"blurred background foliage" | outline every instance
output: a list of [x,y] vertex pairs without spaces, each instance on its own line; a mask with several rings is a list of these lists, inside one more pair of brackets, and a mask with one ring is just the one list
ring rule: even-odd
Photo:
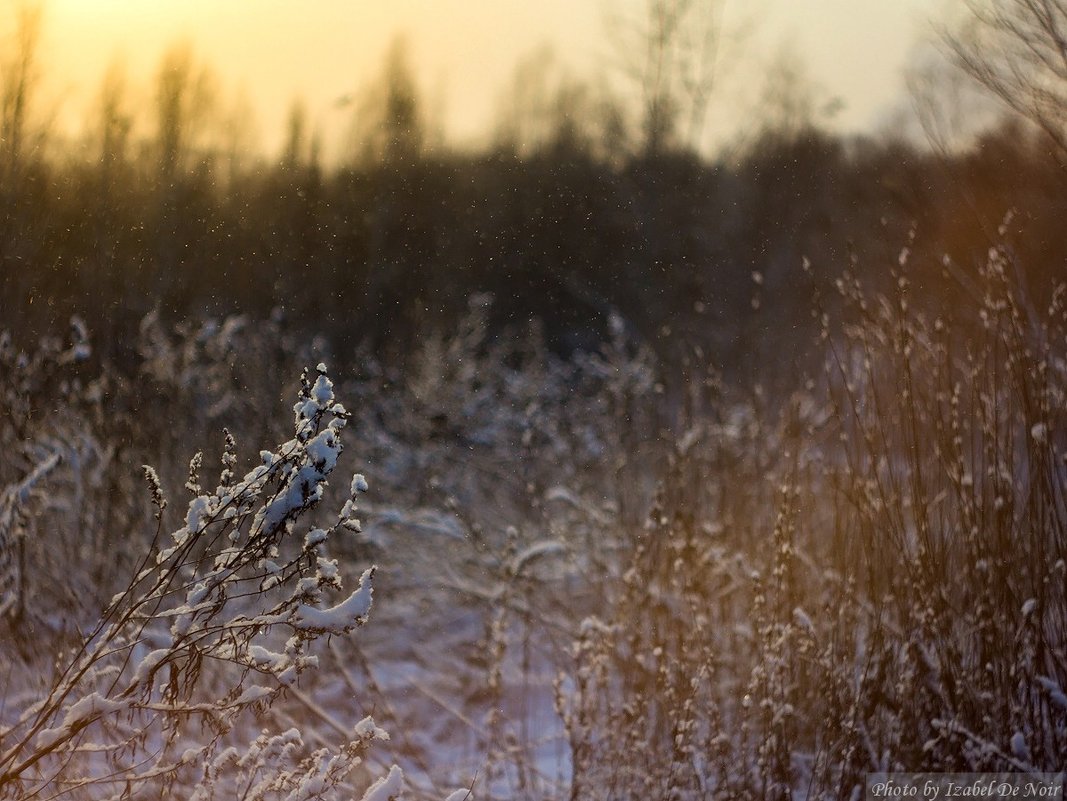
[[[967,47],[981,43],[970,27],[946,35],[948,58],[913,76],[912,93],[925,138],[887,129],[872,136],[843,138],[826,130],[827,109],[796,55],[784,54],[764,76],[759,114],[731,144],[710,155],[697,145],[714,101],[726,34],[715,11],[691,2],[660,0],[615,32],[625,74],[640,101],[628,104],[600,86],[568,76],[547,50],[522,59],[501,99],[491,143],[478,151],[450,146],[413,77],[410,53],[401,39],[390,49],[380,72],[353,99],[344,157],[327,162],[322,155],[322,130],[299,101],[292,105],[284,147],[272,155],[244,146],[248,113],[221,103],[220,77],[185,44],[162,55],[148,103],[138,103],[121,68],[110,70],[79,136],[54,131],[37,89],[45,69],[37,43],[47,15],[40,4],[17,3],[0,70],[0,289],[5,327],[32,335],[62,327],[76,311],[120,362],[131,328],[153,310],[172,322],[199,316],[283,314],[291,325],[322,334],[344,347],[360,342],[399,366],[420,336],[454,328],[476,292],[494,295],[490,325],[494,336],[536,318],[558,354],[597,347],[613,312],[623,318],[631,344],[652,348],[671,386],[698,360],[731,377],[791,376],[815,330],[810,312],[811,292],[847,266],[878,287],[888,279],[885,269],[909,231],[912,275],[924,304],[950,304],[985,258],[1006,211],[1016,210],[1009,235],[1030,290],[1040,296],[1063,270],[1063,173],[1045,109],[1036,118],[1019,105],[974,132],[974,119],[990,107],[964,108],[959,78],[984,78]],[[800,269],[804,257],[814,266],[810,278]]]

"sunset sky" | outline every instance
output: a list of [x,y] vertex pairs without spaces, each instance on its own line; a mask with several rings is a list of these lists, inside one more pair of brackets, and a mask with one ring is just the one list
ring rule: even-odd
[[[608,80],[619,79],[605,31],[608,16],[642,8],[644,0],[540,0],[536,3],[493,0],[313,0],[46,0],[41,62],[46,95],[58,118],[69,122],[85,114],[110,63],[122,61],[132,90],[147,99],[162,51],[177,41],[188,41],[197,59],[215,69],[224,98],[242,97],[253,112],[258,143],[264,148],[277,149],[291,100],[302,96],[313,124],[328,130],[341,128],[347,120],[340,98],[351,96],[375,77],[392,40],[404,35],[426,104],[438,110],[447,135],[457,143],[477,144],[491,123],[493,112],[517,60],[547,44],[574,76],[606,75]],[[904,103],[901,71],[920,37],[930,37],[931,21],[944,5],[928,0],[754,0],[745,3],[726,1],[727,27],[749,26],[753,32],[730,58],[729,81],[716,96],[710,109],[721,137],[743,124],[762,73],[783,45],[803,61],[822,99],[840,98],[844,105],[831,124],[839,131],[873,131]]]

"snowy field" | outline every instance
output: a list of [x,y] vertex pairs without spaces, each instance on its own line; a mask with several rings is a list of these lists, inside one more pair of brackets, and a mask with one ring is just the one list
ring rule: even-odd
[[598,349],[565,360],[545,350],[535,331],[490,338],[481,297],[457,334],[425,339],[405,371],[395,374],[364,355],[332,353],[269,322],[234,317],[171,330],[152,317],[143,322],[133,370],[98,359],[91,333],[77,319],[63,337],[0,344],[2,659],[0,663],[0,798],[319,798],[408,799],[856,798],[868,773],[894,771],[1057,771],[1067,755],[1067,511],[1063,291],[1035,317],[995,249],[982,272],[986,293],[950,324],[912,308],[904,253],[893,293],[874,296],[846,278],[819,339],[825,368],[789,394],[729,386],[694,370],[685,409],[669,408],[651,355],[626,340],[622,325]]
[[[454,2],[259,4],[253,16],[231,2],[0,2],[0,801],[861,801],[870,776],[899,773],[1057,773],[1067,759],[1067,0],[797,4],[678,0],[519,4]],[[887,72],[907,64],[896,97],[887,96]],[[556,43],[521,51],[549,29],[567,34]],[[919,7],[909,45],[894,26]]]

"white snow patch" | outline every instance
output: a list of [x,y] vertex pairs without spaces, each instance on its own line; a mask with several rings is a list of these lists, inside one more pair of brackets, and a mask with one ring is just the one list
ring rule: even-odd
[[390,769],[388,775],[378,780],[368,788],[361,801],[394,801],[398,799],[403,785],[403,773],[400,768],[394,765]]
[[815,634],[815,627],[809,615],[801,607],[797,606],[792,612],[794,623],[801,628],[813,635]]
[[311,392],[312,397],[321,409],[327,408],[334,401],[333,385],[331,381],[322,373],[325,369],[324,365],[320,364],[320,374]]
[[358,493],[367,492],[369,488],[366,478],[361,474],[358,473],[353,476],[350,487],[350,494],[354,497]]
[[79,728],[83,727],[103,715],[128,708],[127,702],[113,700],[95,692],[78,700],[65,714],[59,726],[41,731],[36,737],[36,748],[41,749],[50,749],[62,740],[71,736]]
[[1024,736],[1021,731],[1016,731],[1012,736],[1010,740],[1010,744],[1013,755],[1020,760],[1029,761],[1030,757],[1030,753]]
[[1045,676],[1038,676],[1037,681],[1049,695],[1051,701],[1062,709],[1067,710],[1067,696],[1057,682],[1050,678]]
[[385,730],[377,726],[372,717],[368,716],[358,722],[355,726],[353,732],[356,738],[362,740],[376,740],[389,741],[389,735]]
[[304,547],[306,549],[310,549],[324,542],[327,538],[327,532],[321,528],[315,528],[308,532],[305,538]]
[[253,703],[262,700],[271,696],[272,692],[269,688],[258,685],[247,687],[237,699],[235,705],[244,705]]
[[320,609],[303,603],[296,609],[292,625],[301,630],[312,630],[335,634],[344,634],[366,621],[372,602],[372,578],[376,568],[372,567],[362,573],[357,589],[345,600],[333,607],[326,609]]
[[510,566],[510,572],[514,575],[518,575],[527,564],[539,558],[563,552],[564,548],[563,544],[558,541],[542,541],[533,544],[526,548],[515,556]]
[[308,442],[306,447],[308,456],[318,469],[324,473],[332,471],[335,466],[340,449],[335,433],[331,428],[321,432]]
[[195,534],[201,529],[204,518],[209,517],[212,512],[212,499],[208,496],[202,495],[193,499],[189,505],[186,520],[186,526],[189,532]]
[[160,648],[149,653],[140,663],[134,676],[133,683],[137,685],[143,684],[172,650],[169,648]]

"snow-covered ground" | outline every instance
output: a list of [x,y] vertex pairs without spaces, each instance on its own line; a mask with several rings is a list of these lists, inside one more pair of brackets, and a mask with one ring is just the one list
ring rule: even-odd
[[[86,331],[34,348],[1,342],[0,607],[4,615],[0,684],[0,798],[389,798],[476,799],[854,797],[867,773],[900,770],[1057,770],[1066,757],[1067,493],[1062,317],[1048,321],[1050,335],[1031,341],[991,299],[974,311],[994,319],[984,351],[891,301],[859,326],[827,328],[827,370],[820,380],[779,399],[742,388],[708,390],[685,414],[666,406],[651,356],[621,339],[564,362],[530,339],[489,340],[478,312],[454,337],[430,339],[401,375],[364,359],[311,370],[294,386],[298,364],[318,364],[323,350],[268,324],[233,319],[179,334],[146,320],[138,364],[123,371],[95,362]],[[1007,381],[997,354],[1016,360]]]

